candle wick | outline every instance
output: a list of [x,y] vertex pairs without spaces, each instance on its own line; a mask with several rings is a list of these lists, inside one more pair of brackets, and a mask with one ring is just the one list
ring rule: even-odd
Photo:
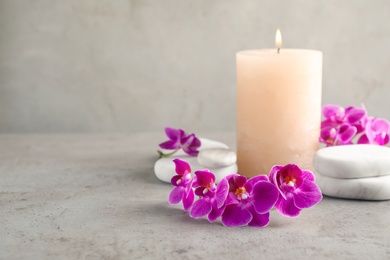
[[277,52],[279,55],[280,52],[280,48],[277,48]]

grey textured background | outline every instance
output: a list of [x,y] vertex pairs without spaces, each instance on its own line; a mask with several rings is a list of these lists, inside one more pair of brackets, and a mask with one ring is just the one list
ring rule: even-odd
[[324,52],[323,103],[335,103],[343,105],[359,105],[363,101],[370,114],[390,119],[389,85],[390,77],[390,2],[386,0],[363,1],[351,0],[338,1],[334,0],[300,1],[282,0],[241,1],[173,0],[156,1],[146,0],[83,0],[0,0],[0,132],[121,132],[160,131],[167,125],[182,127],[190,131],[208,131],[235,130],[235,54],[238,50],[273,47],[275,28],[281,27],[285,47],[318,49]]

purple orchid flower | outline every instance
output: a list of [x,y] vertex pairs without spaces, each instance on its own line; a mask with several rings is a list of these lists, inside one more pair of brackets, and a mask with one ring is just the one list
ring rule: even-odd
[[320,142],[324,143],[328,146],[352,144],[352,138],[356,135],[357,131],[356,127],[346,124],[341,125],[341,127],[326,127],[321,129],[320,138],[319,137]]
[[345,110],[343,107],[336,105],[325,105],[323,108],[323,114],[325,118],[321,123],[321,134],[319,140],[320,142],[324,143],[328,146],[350,144],[352,144],[352,139],[358,134],[364,131],[365,125],[367,121],[367,111],[363,105],[361,109],[353,106],[347,107]]
[[288,164],[284,166],[274,166],[270,172],[270,182],[276,185],[280,193],[279,198],[275,206],[278,212],[283,215],[289,217],[295,217],[299,215],[301,210],[305,208],[309,208],[320,202],[322,199],[322,195],[321,191],[315,182],[314,174],[310,171],[302,170],[295,164]]
[[191,176],[191,168],[188,163],[184,161],[179,159],[172,160],[175,164],[175,170],[177,174],[171,178],[171,183],[175,186],[170,193],[168,201],[171,204],[177,204],[182,201],[183,203],[184,210],[187,211],[190,209],[194,201],[194,192],[192,188],[194,181]]
[[364,106],[362,108],[358,108],[353,106],[348,107],[345,109],[341,106],[329,104],[324,106],[322,111],[325,119],[322,123],[322,127],[325,127],[341,125],[347,123],[354,126],[358,128],[358,132],[362,132],[365,127],[361,125],[364,124],[364,119],[367,115],[367,112]]
[[199,218],[208,215],[208,219],[211,223],[221,216],[225,208],[226,204],[226,200],[229,190],[228,181],[224,178],[216,187],[215,182],[215,175],[207,170],[201,170],[195,172],[196,177],[196,182],[195,186],[199,186],[195,190],[195,194],[201,197],[193,205],[190,212],[190,216],[194,218]]
[[197,156],[199,152],[198,150],[201,144],[200,140],[194,135],[196,134],[186,134],[184,130],[167,127],[166,126],[165,131],[166,135],[168,136],[169,140],[164,142],[158,145],[163,149],[171,150],[175,150],[172,153],[164,154],[160,151],[158,151],[160,155],[160,159],[162,157],[167,157],[173,154],[180,149],[183,149],[184,152],[192,156]]
[[365,129],[365,134],[364,134],[359,138],[358,143],[359,144],[369,144],[386,145],[389,141],[389,133],[390,125],[388,121],[384,119],[376,118],[369,118],[367,121]]
[[222,222],[224,226],[234,227],[246,225],[260,227],[266,226],[269,222],[269,211],[275,204],[279,195],[278,189],[274,185],[270,183],[267,176],[263,175],[254,177],[248,180],[243,176],[237,174],[233,174],[226,177],[229,184],[229,193],[226,202],[226,207],[222,215]]

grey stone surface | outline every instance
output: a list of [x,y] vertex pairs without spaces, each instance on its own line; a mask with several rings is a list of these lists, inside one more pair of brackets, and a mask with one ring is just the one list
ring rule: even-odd
[[[390,201],[376,202],[335,199],[326,197],[314,208],[303,211],[300,217],[293,219],[281,217],[274,210],[271,214],[271,221],[268,227],[261,229],[247,227],[237,228],[225,228],[219,222],[212,224],[203,219],[197,220],[192,219],[178,207],[168,205],[167,200],[171,185],[158,181],[153,172],[157,144],[166,138],[160,134],[105,135],[1,135],[0,141],[0,259],[7,259],[292,259],[390,259]],[[233,148],[234,144],[234,134],[216,134],[203,136],[225,142]]]

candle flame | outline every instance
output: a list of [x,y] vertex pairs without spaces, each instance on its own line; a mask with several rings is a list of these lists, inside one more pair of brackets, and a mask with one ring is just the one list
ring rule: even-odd
[[277,29],[275,39],[275,44],[278,49],[282,46],[282,38],[280,29]]

